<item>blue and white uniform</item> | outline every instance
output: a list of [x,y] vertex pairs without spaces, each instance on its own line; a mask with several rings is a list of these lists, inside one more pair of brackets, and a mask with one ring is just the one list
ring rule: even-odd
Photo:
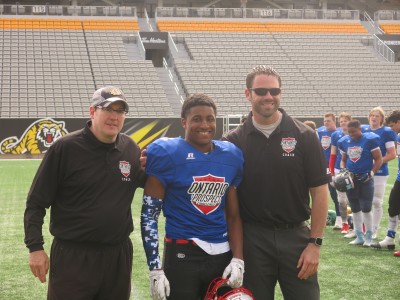
[[[384,162],[378,172],[376,172],[374,180],[373,212],[373,236],[375,239],[383,214],[383,203],[386,186],[389,175],[388,163]],[[390,127],[384,126],[374,130],[368,125],[362,125],[362,132],[372,132],[376,134],[380,137],[379,144],[380,149],[383,157],[387,154],[387,149],[395,147],[396,135],[394,131]]]
[[[372,132],[376,134],[380,137],[379,142],[379,146],[383,157],[384,156],[385,156],[388,148],[392,148],[395,147],[396,138],[396,134],[390,127],[384,126],[374,130],[368,125],[362,125],[361,128],[362,128],[362,132]],[[388,163],[387,162],[382,164],[381,168],[379,170],[375,175],[376,176],[388,176],[389,174],[388,167]]]
[[243,167],[243,156],[241,150],[229,142],[213,141],[215,149],[208,154],[199,151],[181,138],[164,139],[162,138],[149,145],[147,153],[146,173],[159,179],[166,191],[163,201],[163,211],[166,218],[166,237],[174,239],[193,239],[197,238],[208,243],[220,243],[228,241],[227,228],[224,212],[226,193],[230,186],[238,186],[242,179]]
[[[323,149],[328,167],[327,171],[329,172],[329,164],[331,151],[332,139],[331,140],[332,135],[336,132],[336,128],[335,130],[329,130],[324,126],[322,126],[317,129],[317,134],[319,138],[321,146]],[[329,190],[332,201],[333,200],[335,207],[336,216],[337,221],[335,223],[335,227],[336,225],[340,227],[343,226],[338,222],[340,219],[340,208],[338,198],[337,190],[332,185],[328,185]]]
[[[163,199],[156,199],[157,204],[162,201],[162,210],[166,218],[164,253],[162,266],[171,287],[170,299],[197,299],[199,295],[203,297],[210,281],[224,273],[232,258],[232,253],[229,246],[228,225],[225,216],[225,208],[228,191],[231,187],[237,187],[242,180],[244,159],[241,150],[232,143],[224,141],[212,141],[214,149],[208,153],[203,153],[181,138],[162,138],[150,144],[147,150],[147,159],[146,170],[147,174],[158,179],[163,186],[165,191]],[[150,269],[159,268],[158,261],[153,257],[158,256],[158,249],[154,252],[149,242],[158,245],[158,229],[152,231],[153,225],[150,221],[144,227],[142,221],[142,239],[145,235],[144,245]],[[143,212],[142,206],[142,220],[146,219]],[[147,213],[152,207],[148,206]]]
[[[349,135],[342,137],[338,142],[338,148],[342,151],[342,155],[346,154],[346,168],[354,174],[354,188],[347,191],[347,195],[353,214],[353,222],[355,231],[357,238],[349,244],[357,245],[362,244],[366,246],[371,246],[373,231],[372,233],[373,226],[372,213],[371,211],[374,192],[374,179],[370,178],[368,181],[370,171],[372,170],[374,163],[372,152],[379,151],[379,136],[373,133],[367,132],[369,133],[362,133],[360,138],[356,140],[351,139]],[[363,228],[362,228],[364,222],[366,230],[366,238],[364,242]]]
[[328,129],[324,126],[322,126],[317,129],[317,133],[322,147],[323,148],[327,163],[329,164],[330,155],[331,151],[331,137],[334,132],[336,132],[336,128],[335,130],[326,130]]
[[372,170],[373,164],[373,157],[371,152],[379,148],[379,136],[373,133],[363,133],[361,137],[357,140],[352,140],[349,135],[342,137],[338,142],[338,147],[342,153],[346,153],[347,155],[346,168],[355,175],[362,175],[368,173]]

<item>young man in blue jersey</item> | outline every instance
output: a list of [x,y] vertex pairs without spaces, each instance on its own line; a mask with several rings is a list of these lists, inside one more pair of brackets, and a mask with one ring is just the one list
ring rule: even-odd
[[385,113],[381,107],[376,107],[371,109],[369,115],[369,125],[362,126],[363,132],[372,132],[380,136],[379,145],[382,155],[383,162],[381,167],[375,175],[374,180],[374,190],[373,207],[372,211],[373,215],[373,238],[375,240],[383,213],[383,201],[386,185],[389,175],[388,162],[396,158],[396,147],[395,149],[396,133],[388,127],[383,125],[385,118]]
[[[331,153],[330,157],[329,164],[330,173],[337,175],[340,171],[341,152],[337,148],[338,141],[344,136],[348,134],[347,126],[351,119],[351,115],[343,112],[338,117],[340,128],[335,131],[331,136]],[[336,191],[339,207],[339,211],[341,219],[342,224],[341,233],[347,235],[350,229],[347,219],[347,207],[348,201],[347,196],[345,192]]]
[[[323,120],[324,126],[322,126],[317,129],[317,133],[322,147],[324,151],[325,156],[328,166],[330,161],[331,149],[331,137],[333,133],[337,131],[336,124],[336,116],[332,113],[326,113]],[[337,192],[334,186],[330,184],[328,185],[331,198],[334,202],[336,215],[336,220],[333,229],[336,230],[342,230],[342,220],[340,214],[340,209],[338,201],[338,197]],[[330,174],[334,177],[334,172]]]
[[[386,119],[386,123],[397,135],[397,143],[398,169],[398,174],[395,182],[389,196],[389,206],[388,210],[389,216],[389,223],[388,228],[387,235],[384,240],[377,243],[372,244],[371,247],[379,249],[384,249],[395,250],[395,237],[397,228],[399,223],[400,211],[400,110],[394,110]],[[395,256],[400,257],[400,250],[393,253]]]
[[[228,284],[232,287],[241,287],[244,272],[242,223],[239,212],[236,188],[242,180],[243,166],[243,155],[240,149],[228,142],[213,140],[216,130],[216,106],[211,98],[203,94],[196,94],[189,97],[184,101],[181,112],[182,125],[185,130],[185,138],[160,139],[148,146],[147,153],[146,171],[148,176],[144,191],[141,219],[142,238],[150,271],[150,286],[152,299],[203,300],[210,282],[217,277],[221,276],[229,278]],[[159,241],[157,220],[162,209],[166,219],[164,256],[162,265],[159,257],[158,246]]]
[[[359,120],[354,119],[348,123],[348,134],[339,140],[338,145],[342,155],[341,168],[347,168],[353,174],[354,188],[347,191],[347,195],[353,214],[353,221],[356,239],[349,243],[355,245],[362,245],[368,247],[372,244],[372,204],[374,192],[374,174],[378,171],[382,164],[382,155],[379,146],[379,136],[373,133],[362,133],[361,126]],[[366,230],[365,240],[362,227],[364,222]]]

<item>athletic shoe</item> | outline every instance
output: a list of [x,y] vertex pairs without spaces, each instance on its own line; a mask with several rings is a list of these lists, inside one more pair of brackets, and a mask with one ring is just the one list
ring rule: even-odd
[[340,233],[343,234],[348,234],[348,233],[350,229],[349,224],[347,223],[343,223]]
[[346,235],[345,233],[344,238],[352,238],[356,237],[356,234],[354,230],[349,231]]
[[372,248],[388,250],[394,250],[395,248],[395,243],[394,239],[389,237],[385,237],[385,239],[377,243],[370,244]]
[[333,230],[341,230],[341,226],[339,224],[335,224],[333,227]]
[[372,234],[372,238],[374,241],[377,237],[377,231],[374,231]]
[[365,245],[366,241],[364,238],[364,235],[362,231],[355,230],[356,232],[355,231],[356,237],[357,238],[349,243],[351,245]]
[[364,247],[370,247],[372,243],[372,231],[368,230],[367,232],[366,230],[365,241],[363,244]]
[[393,256],[400,257],[400,251],[397,251],[393,253],[395,255]]

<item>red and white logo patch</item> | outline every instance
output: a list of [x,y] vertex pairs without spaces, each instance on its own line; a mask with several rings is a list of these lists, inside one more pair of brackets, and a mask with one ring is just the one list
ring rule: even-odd
[[324,150],[328,149],[331,145],[331,137],[329,136],[322,136],[321,139],[321,145]]
[[193,181],[191,185],[188,190],[188,194],[192,195],[191,196],[191,202],[194,207],[202,213],[206,215],[211,213],[217,209],[220,205],[222,201],[222,197],[225,193],[229,186],[229,183],[225,182],[225,177],[218,177],[211,174],[208,174],[203,176],[194,176]]
[[363,148],[362,148],[358,146],[353,146],[355,147],[349,147],[347,153],[349,157],[349,159],[355,163],[356,162],[361,158],[361,153],[362,155]]
[[120,161],[119,164],[119,168],[121,172],[124,177],[128,177],[130,175],[131,165],[129,162],[125,161]]
[[286,153],[290,153],[294,150],[297,143],[297,140],[295,138],[291,138],[289,137],[287,138],[282,138],[281,144],[282,148]]

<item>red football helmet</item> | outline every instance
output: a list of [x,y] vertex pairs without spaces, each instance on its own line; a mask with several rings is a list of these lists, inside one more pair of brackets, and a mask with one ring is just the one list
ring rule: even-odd
[[222,295],[218,291],[219,288],[225,286],[229,286],[225,283],[227,283],[228,279],[224,279],[220,277],[218,277],[212,281],[209,286],[205,297],[204,300],[253,300],[255,299],[250,291],[245,288],[241,287],[232,289],[230,291],[226,292]]

